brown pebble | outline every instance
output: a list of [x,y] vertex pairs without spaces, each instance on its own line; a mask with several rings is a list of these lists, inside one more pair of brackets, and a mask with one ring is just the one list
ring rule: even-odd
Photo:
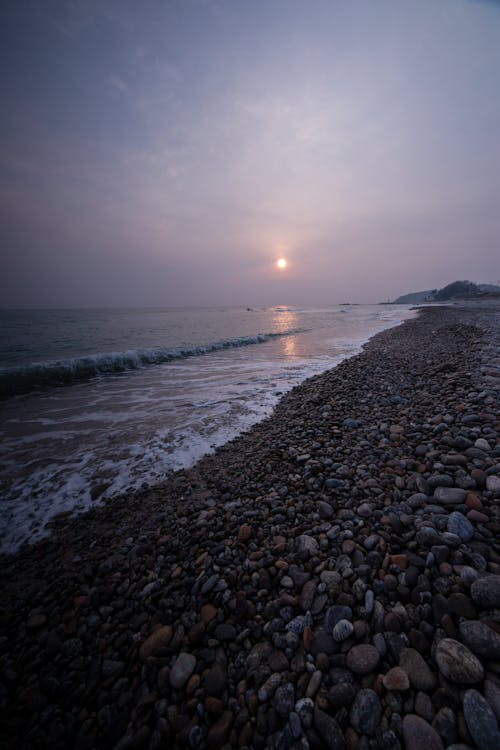
[[248,524],[244,524],[240,526],[238,533],[238,541],[243,543],[248,541],[252,536],[252,528]]
[[141,646],[139,652],[140,659],[144,661],[146,659],[150,656],[161,656],[165,654],[172,638],[173,630],[170,625],[164,625],[155,630],[144,642]]
[[393,667],[383,676],[382,681],[384,686],[387,690],[398,691],[404,691],[409,689],[410,685],[408,674],[404,670],[399,667]]
[[472,510],[476,510],[480,511],[483,507],[482,501],[478,495],[474,493],[469,492],[466,497],[465,503],[468,508]]
[[217,615],[217,609],[212,603],[208,603],[203,605],[200,611],[200,617],[203,624],[206,625],[214,619]]

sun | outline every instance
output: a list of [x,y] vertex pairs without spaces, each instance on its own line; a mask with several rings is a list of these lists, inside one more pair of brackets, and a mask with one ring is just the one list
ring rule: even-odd
[[278,259],[276,264],[277,266],[280,270],[284,270],[287,266],[287,261],[285,258],[281,258],[279,259]]

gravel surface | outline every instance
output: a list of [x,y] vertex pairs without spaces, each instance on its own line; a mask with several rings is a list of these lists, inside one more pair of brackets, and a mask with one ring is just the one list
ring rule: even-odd
[[361,354],[286,394],[271,417],[189,469],[170,476],[162,488],[117,500],[76,519],[63,515],[55,519],[51,537],[1,561],[0,634],[0,735],[5,748],[151,749],[162,748],[391,749],[500,748],[500,699],[500,304],[475,304],[425,308],[417,318],[373,338]]

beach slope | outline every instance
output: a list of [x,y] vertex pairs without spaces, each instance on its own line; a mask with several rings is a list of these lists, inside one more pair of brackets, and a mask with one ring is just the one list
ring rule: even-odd
[[171,476],[162,488],[118,500],[78,518],[57,517],[51,537],[2,560],[0,706],[4,748],[230,748],[444,748],[459,742],[475,748],[500,748],[500,442],[499,438],[500,304],[472,303],[460,306],[423,308],[418,317],[372,338],[362,353],[286,394],[271,417],[190,469]]

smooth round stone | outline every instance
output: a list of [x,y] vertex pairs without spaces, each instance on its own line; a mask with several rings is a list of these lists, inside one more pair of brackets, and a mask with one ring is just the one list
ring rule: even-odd
[[477,448],[484,451],[490,451],[491,447],[487,440],[483,438],[479,438],[475,441],[474,446]]
[[441,486],[436,488],[433,497],[434,500],[443,505],[452,505],[465,503],[464,502],[467,495],[467,491],[463,489],[454,487],[445,487]]
[[449,532],[459,537],[462,542],[467,542],[473,537],[474,533],[473,527],[469,520],[461,513],[456,510],[449,515],[447,527],[448,531]]
[[411,685],[418,690],[429,691],[435,688],[436,680],[434,675],[425,661],[419,652],[412,648],[406,648],[401,651],[399,658],[399,665],[408,675]]
[[352,727],[359,733],[371,736],[374,734],[379,724],[382,713],[382,707],[379,699],[376,693],[370,689],[361,689],[357,694],[350,711],[350,719]]
[[466,691],[464,698],[463,707],[467,727],[477,747],[483,750],[498,750],[500,747],[500,733],[494,713],[485,698],[476,690],[471,689]]
[[430,724],[422,718],[414,714],[407,714],[403,720],[403,733],[405,744],[405,750],[440,750],[444,750],[444,746],[440,737]]
[[353,647],[348,653],[346,662],[349,669],[356,674],[361,675],[367,674],[371,672],[377,667],[380,657],[378,650],[373,645],[367,644],[361,644]]
[[472,583],[471,588],[471,595],[473,599],[479,606],[486,607],[500,607],[500,575],[491,575],[482,577]]
[[186,652],[182,652],[177,658],[170,672],[170,684],[175,689],[180,689],[185,685],[193,672],[196,664],[196,660],[195,656]]
[[452,682],[460,684],[472,684],[478,682],[483,679],[484,671],[481,663],[467,647],[461,643],[451,638],[445,638],[438,643],[435,656],[440,672],[444,677]]
[[385,688],[392,691],[404,691],[410,688],[409,675],[400,667],[392,667],[384,676],[382,681]]
[[459,623],[459,629],[460,635],[463,641],[474,653],[487,659],[500,660],[500,635],[495,631],[482,622],[477,620],[467,620]]
[[139,651],[140,659],[144,660],[151,656],[160,656],[164,655],[173,635],[173,628],[169,625],[165,625],[154,631],[144,642],[141,646]]
[[332,633],[333,639],[337,642],[341,642],[345,640],[351,636],[354,630],[353,624],[348,620],[342,618],[334,627]]

